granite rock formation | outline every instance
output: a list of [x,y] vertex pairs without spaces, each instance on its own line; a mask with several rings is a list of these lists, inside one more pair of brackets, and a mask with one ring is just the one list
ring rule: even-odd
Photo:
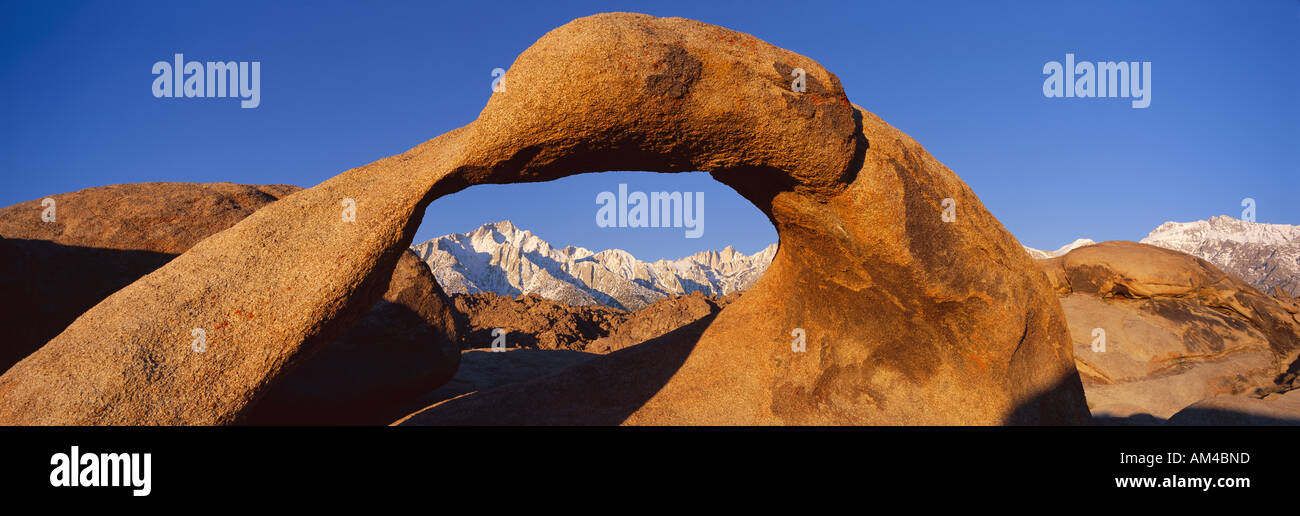
[[[301,188],[287,185],[258,185],[171,183],[144,183],[97,187],[55,196],[55,221],[42,221],[43,205],[36,200],[0,209],[0,259],[8,272],[0,286],[5,298],[26,300],[18,305],[26,312],[8,311],[4,327],[14,329],[3,351],[13,360],[3,363],[6,368],[59,334],[69,323],[118,289],[128,285],[170,261],[206,237],[224,230],[256,211]],[[351,330],[269,388],[258,409],[246,422],[256,424],[384,424],[401,415],[396,407],[446,382],[454,374],[459,360],[459,342],[448,304],[429,270],[412,252],[402,257],[384,298]],[[257,314],[236,311],[229,320]],[[225,326],[205,329],[219,336]]]
[[196,184],[186,183],[140,183],[97,187],[48,197],[54,200],[51,221],[45,220],[47,206],[42,198],[0,209],[0,264],[6,272],[0,280],[0,293],[5,299],[22,300],[0,314],[0,327],[6,328],[6,339],[0,347],[0,373],[56,336],[78,316],[109,295],[154,270],[207,237],[227,229],[256,210],[301,188],[289,185],[242,185],[227,183]]
[[[740,33],[690,20],[633,14],[604,14],[578,19],[550,32],[522,53],[506,73],[506,90],[494,94],[476,121],[402,153],[347,172],[265,207],[105,299],[0,378],[0,424],[223,424],[238,421],[267,387],[356,324],[382,296],[428,202],[474,184],[552,180],[570,174],[608,170],[705,171],[739,192],[769,217],[779,236],[779,250],[766,274],[738,300],[718,313],[651,341],[578,364],[560,374],[455,398],[414,415],[407,423],[720,424],[1069,424],[1089,421],[1061,307],[1036,264],[960,179],[905,134],[848,101],[837,78],[814,61]],[[207,353],[191,352],[192,328],[218,328],[209,334]],[[806,72],[806,91],[791,91],[796,71]],[[806,336],[804,352],[790,342],[796,328]]]
[[1186,406],[1220,395],[1263,396],[1296,388],[1293,366],[1300,351],[1300,324],[1289,307],[1202,259],[1184,253],[1132,242],[1112,241],[1076,249],[1063,256],[1040,262],[1061,298],[1074,344],[1076,361],[1093,414],[1105,419],[1153,416],[1165,420]]

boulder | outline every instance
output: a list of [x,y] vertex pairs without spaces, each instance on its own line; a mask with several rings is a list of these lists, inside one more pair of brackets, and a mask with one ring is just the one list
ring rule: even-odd
[[1203,399],[1220,395],[1262,395],[1294,389],[1294,377],[1285,373],[1300,351],[1300,327],[1283,304],[1202,259],[1179,252],[1134,242],[1114,241],[1079,248],[1063,256],[1040,261],[1061,298],[1074,345],[1075,358],[1093,415],[1108,420],[1139,418],[1143,421],[1167,419],[1180,410]]
[[227,229],[256,210],[301,188],[289,185],[243,185],[228,183],[167,183],[157,182],[96,187],[48,197],[54,200],[53,221],[44,221],[44,197],[0,209],[0,265],[6,273],[0,280],[0,293],[4,298],[24,300],[0,315],[0,326],[8,329],[6,341],[0,345],[0,373],[54,338],[77,317],[114,292],[153,271],[208,236]]
[[[118,289],[150,273],[206,237],[225,230],[257,210],[301,188],[288,185],[257,185],[173,183],[144,183],[97,187],[55,196],[55,222],[42,222],[40,199],[0,209],[0,261],[9,273],[0,282],[4,295],[27,300],[19,305],[31,312],[24,320],[11,311],[5,326],[21,330],[3,351],[16,362],[62,331],[71,321]],[[346,335],[303,364],[298,370],[272,385],[256,416],[245,422],[256,424],[383,424],[401,415],[397,408],[444,383],[453,375],[459,360],[459,346],[448,303],[426,265],[410,252],[400,261],[383,299]]]
[[708,316],[716,315],[727,302],[738,297],[738,292],[723,298],[706,296],[699,292],[686,295],[675,296],[660,300],[640,310],[628,313],[626,317],[606,335],[592,341],[584,347],[585,351],[605,354],[635,345],[671,332]]
[[[33,355],[0,376],[0,424],[223,424],[240,420],[263,389],[356,324],[381,296],[429,201],[475,184],[538,181],[604,170],[707,171],[763,210],[778,231],[780,249],[762,280],[722,311],[645,343],[588,360],[559,374],[454,398],[407,419],[406,423],[707,424],[1071,424],[1089,421],[1061,307],[1035,263],[962,181],[905,134],[848,101],[836,77],[807,57],[772,46],[751,36],[691,20],[621,13],[583,17],[550,32],[522,53],[507,72],[505,91],[494,93],[476,121],[403,153],[350,171],[263,208],[102,301]],[[216,327],[203,354],[190,351],[191,329]],[[797,69],[806,75],[806,91],[791,91]],[[792,333],[805,335],[803,349],[791,344]],[[339,218],[352,205],[356,219]]]

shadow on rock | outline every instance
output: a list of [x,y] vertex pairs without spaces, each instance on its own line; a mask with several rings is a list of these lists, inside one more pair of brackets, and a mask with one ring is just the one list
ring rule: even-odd
[[1167,425],[1182,426],[1300,426],[1300,416],[1293,417],[1266,415],[1229,410],[1206,408],[1190,407],[1176,414],[1167,421]]
[[1082,385],[1078,374],[1070,374],[1064,376],[1050,388],[1032,397],[1020,404],[1005,418],[1004,425],[1041,425],[1043,421],[1056,421],[1060,424],[1085,425],[1091,423],[1087,411],[1078,408],[1086,406]]
[[[715,316],[710,315],[659,337],[635,346],[592,359],[549,376],[467,395],[430,406],[397,422],[401,425],[619,425],[659,391],[684,363]],[[541,380],[546,380],[545,389],[537,388]]]
[[170,261],[176,254],[139,250],[126,250],[66,245],[44,240],[12,239],[0,239],[0,269],[7,272],[0,276],[0,299],[5,300],[0,315],[0,328],[6,328],[5,341],[0,347],[0,373],[6,370],[59,334],[80,315],[110,295]]
[[250,411],[243,424],[256,425],[384,425],[409,412],[410,401],[434,386],[441,385],[453,375],[459,362],[457,344],[450,341],[444,329],[432,325],[425,317],[403,304],[382,300],[342,338],[328,345],[283,376]]
[[1103,414],[1094,416],[1093,419],[1094,424],[1100,426],[1158,426],[1166,424],[1167,420],[1151,414],[1141,413],[1126,416],[1108,415]]

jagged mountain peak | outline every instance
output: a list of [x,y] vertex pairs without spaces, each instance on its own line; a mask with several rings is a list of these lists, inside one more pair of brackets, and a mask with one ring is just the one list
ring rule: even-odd
[[1300,241],[1300,226],[1295,225],[1252,222],[1223,215],[1219,215],[1206,220],[1187,222],[1165,222],[1152,231],[1143,241],[1149,240],[1170,242],[1177,241],[1200,241],[1208,239],[1261,244],[1286,245]]
[[442,287],[449,293],[491,292],[503,295],[535,294],[574,305],[599,304],[625,309],[638,309],[662,298],[696,292],[712,295],[724,295],[747,288],[759,279],[776,253],[777,245],[773,244],[753,255],[745,255],[729,245],[720,251],[708,250],[675,260],[661,259],[648,264],[622,249],[607,249],[596,252],[572,245],[559,248],[506,220],[486,224],[467,233],[450,234],[411,246],[431,268]]

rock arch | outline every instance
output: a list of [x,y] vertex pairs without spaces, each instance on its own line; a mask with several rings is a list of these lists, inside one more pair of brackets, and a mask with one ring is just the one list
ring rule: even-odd
[[[427,204],[445,194],[479,183],[548,180],[575,173],[610,170],[707,171],[761,208],[778,230],[781,247],[769,270],[756,286],[707,324],[698,340],[611,354],[551,383],[562,388],[549,392],[492,391],[428,409],[409,422],[732,424],[921,424],[1078,423],[1088,419],[1063,317],[1044,275],[960,179],[904,134],[848,101],[837,78],[812,60],[737,32],[690,20],[621,13],[583,17],[550,32],[521,54],[476,121],[402,153],[349,171],[266,207],[93,307],[48,344],[0,377],[0,424],[225,424],[239,421],[268,385],[299,361],[346,331],[379,299]],[[195,354],[190,347],[192,328],[208,329],[207,352]],[[791,352],[789,335],[796,326],[808,334],[807,352]],[[807,91],[792,93],[789,80],[795,67],[807,71]],[[953,197],[959,209],[955,223],[940,221],[941,202]],[[508,415],[480,409],[496,403],[532,404]],[[356,222],[340,221],[340,201],[355,200]]]

